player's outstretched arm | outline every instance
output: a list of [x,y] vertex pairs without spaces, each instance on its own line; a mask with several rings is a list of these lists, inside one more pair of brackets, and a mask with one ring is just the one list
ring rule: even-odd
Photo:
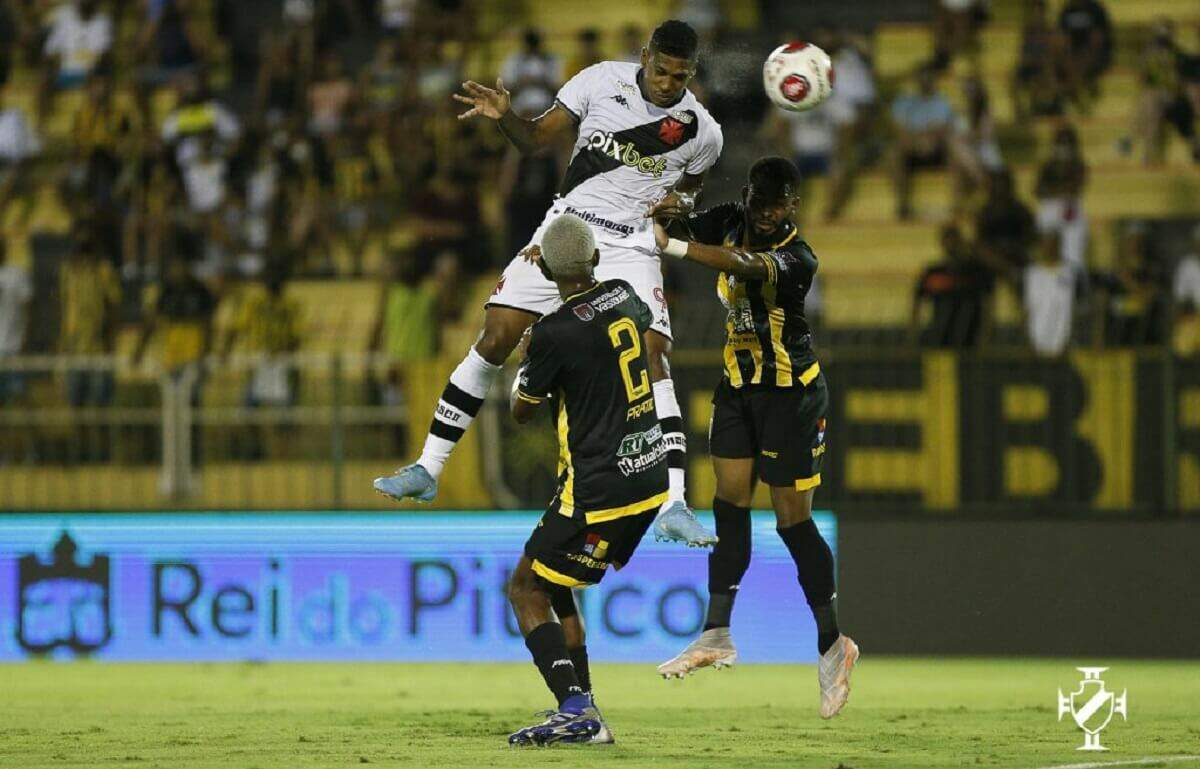
[[457,116],[460,120],[481,116],[497,121],[500,130],[521,153],[529,153],[555,144],[560,137],[575,127],[575,120],[567,110],[556,104],[539,116],[530,120],[516,115],[511,108],[511,96],[504,86],[502,80],[497,78],[495,90],[473,81],[467,81],[462,84],[464,93],[453,94],[453,98],[471,108]]
[[718,246],[670,238],[666,229],[661,221],[655,220],[654,227],[656,245],[666,255],[689,260],[722,272],[733,274],[748,279],[764,279],[769,277],[769,266],[764,256],[741,249]]

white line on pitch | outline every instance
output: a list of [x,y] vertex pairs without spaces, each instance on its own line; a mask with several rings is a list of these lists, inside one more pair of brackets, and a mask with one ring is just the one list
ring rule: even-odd
[[1037,769],[1102,769],[1108,767],[1143,765],[1152,765],[1166,763],[1200,761],[1200,755],[1177,755],[1175,756],[1147,757],[1139,759],[1114,761],[1110,762],[1096,762],[1046,766]]

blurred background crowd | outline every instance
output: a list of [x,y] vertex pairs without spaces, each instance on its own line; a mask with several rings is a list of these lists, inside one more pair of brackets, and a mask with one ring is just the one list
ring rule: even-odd
[[[769,152],[793,157],[808,179],[801,228],[822,262],[809,307],[821,346],[1013,347],[1054,358],[1073,348],[1170,348],[1179,356],[1200,356],[1200,136],[1200,8],[1172,0],[908,0],[859,3],[701,0],[616,3],[426,0],[0,0],[0,405],[109,406],[125,385],[207,361],[256,356],[228,398],[243,407],[292,405],[299,398],[295,370],[279,356],[308,352],[355,353],[383,363],[364,368],[365,401],[403,405],[411,365],[464,350],[495,276],[539,223],[571,150],[522,158],[487,120],[459,121],[451,95],[468,76],[489,83],[500,75],[526,117],[545,110],[566,78],[602,59],[636,60],[654,23],[669,16],[688,20],[703,37],[701,66],[692,88],[726,129],[725,155],[709,179],[702,206],[737,197],[749,162]],[[812,113],[786,114],[769,108],[761,90],[760,63],[771,48],[788,39],[812,39],[832,54],[836,72],[835,96]],[[710,349],[720,342],[723,319],[707,276],[671,265],[668,281],[680,349]],[[91,361],[42,380],[15,356],[63,355]]]

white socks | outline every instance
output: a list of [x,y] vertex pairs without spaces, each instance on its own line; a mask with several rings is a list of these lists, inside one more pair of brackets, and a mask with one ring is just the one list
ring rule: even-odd
[[429,472],[435,479],[439,477],[450,454],[477,414],[493,382],[502,368],[487,362],[472,346],[467,355],[452,373],[437,405],[421,455],[417,462]]
[[667,457],[669,479],[668,502],[685,501],[686,442],[680,408],[676,396],[672,380],[664,379],[653,384],[657,415],[663,432],[663,438],[668,448]]

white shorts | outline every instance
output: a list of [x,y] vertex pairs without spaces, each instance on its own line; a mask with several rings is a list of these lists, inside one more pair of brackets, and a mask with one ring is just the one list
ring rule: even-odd
[[[591,225],[601,257],[594,274],[599,281],[619,278],[628,282],[635,292],[650,309],[654,318],[651,329],[672,340],[669,312],[663,288],[663,279],[660,260],[654,250],[652,230],[648,219],[645,227],[620,240],[597,225]],[[518,309],[541,316],[551,312],[561,305],[562,300],[555,283],[546,280],[538,267],[517,256],[506,267],[485,307],[496,306]],[[539,244],[549,222],[569,209],[560,201],[555,201],[528,245]]]

